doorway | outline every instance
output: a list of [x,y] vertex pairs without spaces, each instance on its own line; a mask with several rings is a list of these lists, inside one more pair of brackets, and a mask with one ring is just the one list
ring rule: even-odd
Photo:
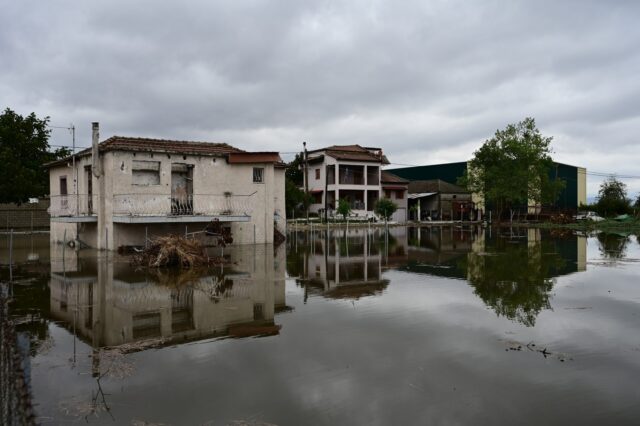
[[93,214],[92,183],[92,169],[90,165],[84,167],[85,185],[87,189],[86,212],[89,216]]
[[171,180],[171,215],[193,215],[193,165],[178,163],[172,163]]

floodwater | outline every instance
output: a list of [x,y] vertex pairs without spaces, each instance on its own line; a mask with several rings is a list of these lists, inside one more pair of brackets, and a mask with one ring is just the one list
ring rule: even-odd
[[[378,230],[357,229],[290,233],[287,242],[277,248],[267,245],[225,248],[228,265],[197,273],[151,272],[129,266],[127,257],[49,245],[47,236],[15,236],[11,313],[21,337],[28,337],[28,377],[38,422],[43,424],[310,425],[471,424],[475,425],[638,424],[640,411],[640,244],[637,236],[613,234],[582,236],[567,232],[449,227]],[[7,238],[0,236],[0,262],[7,264]],[[8,269],[2,267],[2,279],[7,281]]]

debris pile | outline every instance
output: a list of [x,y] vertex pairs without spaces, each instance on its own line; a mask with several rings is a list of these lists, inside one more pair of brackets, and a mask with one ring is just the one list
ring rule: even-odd
[[142,252],[134,255],[132,259],[132,263],[142,266],[153,267],[175,267],[188,269],[196,267],[208,266],[211,260],[200,242],[194,239],[190,239],[177,235],[171,235],[154,238]]

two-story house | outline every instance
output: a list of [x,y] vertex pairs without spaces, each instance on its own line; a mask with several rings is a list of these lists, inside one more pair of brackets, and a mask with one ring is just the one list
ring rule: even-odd
[[98,144],[98,123],[94,123],[93,147],[82,151],[70,157],[49,164],[51,203],[51,241],[78,240],[92,247],[114,250],[121,246],[144,245],[147,238],[170,233],[187,234],[204,230],[214,220],[230,227],[235,243],[273,243],[275,229],[285,232],[284,167],[278,152],[247,152],[223,143],[211,143],[114,136]]
[[404,180],[382,172],[382,166],[390,164],[380,148],[368,148],[357,145],[335,146],[308,151],[305,166],[307,170],[304,176],[303,190],[308,190],[313,198],[310,211],[314,213],[323,214],[325,210],[331,214],[337,209],[337,200],[344,199],[350,203],[352,214],[362,217],[373,217],[373,213],[376,202],[382,197],[386,196],[394,198],[394,202],[403,200],[393,220],[400,222],[406,222],[406,191],[408,182]]

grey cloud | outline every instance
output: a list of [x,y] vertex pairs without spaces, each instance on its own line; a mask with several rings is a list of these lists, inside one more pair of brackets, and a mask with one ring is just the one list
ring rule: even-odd
[[[318,146],[335,143],[360,143],[382,146],[393,161],[426,164],[453,158],[463,160],[497,129],[528,116],[534,116],[543,132],[556,136],[554,145],[561,161],[583,165],[594,170],[634,173],[640,85],[637,81],[639,31],[635,29],[640,7],[636,2],[484,2],[482,6],[462,1],[399,2],[296,2],[191,2],[185,5],[117,1],[100,4],[13,2],[4,7],[0,23],[0,97],[9,108],[51,116],[54,123],[75,122],[82,144],[88,144],[90,121],[101,121],[104,135],[123,134],[221,140],[249,149],[298,150],[302,139]],[[606,167],[616,160],[614,146],[626,150],[626,159],[613,170]],[[599,151],[605,138],[608,149],[585,158],[585,150]]]

